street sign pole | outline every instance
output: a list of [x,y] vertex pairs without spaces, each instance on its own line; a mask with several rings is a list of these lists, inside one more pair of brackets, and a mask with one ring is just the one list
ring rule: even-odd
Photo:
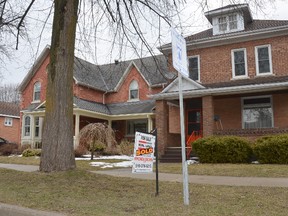
[[188,76],[187,63],[186,42],[184,38],[180,35],[172,28],[171,30],[172,40],[172,54],[173,64],[174,68],[178,71],[179,96],[180,111],[180,115],[181,137],[182,163],[183,183],[183,187],[184,205],[189,205],[189,196],[188,175],[188,171],[186,159],[186,155],[185,134],[184,111],[183,101],[182,82],[182,74]]
[[180,114],[181,135],[181,141],[182,159],[182,164],[183,182],[184,205],[189,205],[189,195],[188,176],[188,171],[186,159],[186,153],[185,136],[184,117],[183,97],[182,86],[182,74],[178,72],[179,93]]

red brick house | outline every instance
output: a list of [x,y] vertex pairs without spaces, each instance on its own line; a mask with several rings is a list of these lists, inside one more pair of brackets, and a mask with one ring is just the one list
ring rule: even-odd
[[0,137],[1,137],[11,142],[19,144],[20,142],[20,108],[18,103],[8,102],[0,102]]
[[[110,125],[116,132],[116,137],[119,141],[123,138],[134,139],[135,130],[145,132],[151,131],[155,126],[155,101],[149,98],[148,95],[161,92],[170,80],[175,78],[175,74],[168,71],[167,60],[162,54],[158,56],[132,60],[103,65],[96,65],[75,57],[74,66],[74,83],[73,87],[74,99],[74,142],[77,146],[79,132],[83,127],[89,123],[98,122],[105,122]],[[37,60],[20,85],[21,99],[21,144],[29,144],[33,147],[37,147],[41,143],[42,133],[42,128],[45,115],[45,100],[47,81],[47,67],[49,63],[49,47],[46,47]]]
[[[189,65],[189,78],[183,78],[183,89],[186,137],[187,139],[194,131],[204,136],[217,135],[231,135],[244,136],[252,138],[266,134],[270,134],[288,132],[288,20],[259,20],[253,19],[248,4],[239,4],[237,5],[230,5],[206,12],[205,15],[213,27],[191,36],[186,37],[187,52]],[[151,97],[156,100],[156,125],[158,129],[158,138],[159,148],[162,153],[166,147],[180,147],[180,129],[178,93],[178,79],[176,79],[160,93],[156,94]],[[171,59],[171,43],[161,47],[161,51]]]

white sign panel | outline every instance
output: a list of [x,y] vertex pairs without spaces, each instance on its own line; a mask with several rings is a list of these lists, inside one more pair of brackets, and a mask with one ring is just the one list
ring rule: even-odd
[[132,173],[148,173],[153,172],[153,160],[154,156],[155,140],[156,137],[153,135],[144,133],[136,132],[135,134],[134,155],[133,162]]
[[174,28],[171,28],[172,46],[172,53],[173,67],[184,76],[188,77],[189,75],[187,67],[188,66],[187,61],[186,42],[184,38],[179,34],[177,32]]

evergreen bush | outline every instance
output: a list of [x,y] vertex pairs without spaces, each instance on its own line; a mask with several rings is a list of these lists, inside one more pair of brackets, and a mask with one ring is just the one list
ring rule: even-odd
[[204,138],[196,140],[192,145],[193,149],[199,158],[201,163],[248,163],[250,159],[252,154],[252,150],[250,142],[247,140],[239,137],[233,136],[211,136],[213,137]]

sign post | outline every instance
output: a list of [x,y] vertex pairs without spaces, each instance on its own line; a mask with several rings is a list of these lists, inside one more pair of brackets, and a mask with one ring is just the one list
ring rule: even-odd
[[184,76],[188,76],[187,63],[186,42],[184,38],[180,35],[177,33],[175,29],[171,28],[172,44],[172,54],[173,66],[178,72],[179,95],[180,113],[181,136],[182,160],[183,184],[184,205],[189,205],[189,197],[188,176],[188,172],[186,159],[185,142],[185,138],[184,117],[183,99],[182,84],[182,73]]

